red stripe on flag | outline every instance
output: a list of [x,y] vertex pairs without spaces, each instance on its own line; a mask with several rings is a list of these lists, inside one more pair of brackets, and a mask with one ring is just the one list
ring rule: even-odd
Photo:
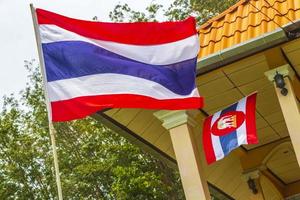
[[127,44],[140,45],[154,45],[168,43],[173,42],[184,39],[193,35],[197,34],[196,26],[196,22],[194,18],[190,17],[186,20],[174,22],[146,22],[124,23],[119,23],[99,22],[80,20],[67,17],[51,12],[41,9],[36,9],[37,16],[39,24],[51,24],[55,25],[72,32],[76,33],[85,37],[101,40],[110,41]]
[[247,136],[247,140],[248,144],[257,144],[258,142],[256,127],[256,119],[255,115],[256,111],[256,99],[257,93],[256,93],[247,97],[246,104],[246,122]]
[[203,97],[193,97],[182,99],[177,99],[159,100],[149,97],[139,95],[123,94],[118,94],[116,95],[112,95],[90,96],[80,97],[61,101],[51,102],[52,116],[52,121],[56,122],[61,121],[65,121],[83,118],[105,108],[134,108],[157,109],[167,109],[171,110],[190,109],[197,109],[203,106]]
[[208,164],[210,164],[216,161],[216,159],[212,142],[211,137],[211,124],[212,116],[209,116],[209,117],[205,119],[203,127],[203,146],[206,158]]

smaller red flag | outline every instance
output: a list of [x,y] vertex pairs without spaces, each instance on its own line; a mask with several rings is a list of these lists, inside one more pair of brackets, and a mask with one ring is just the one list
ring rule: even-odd
[[204,150],[206,157],[207,163],[210,164],[225,157],[227,155],[233,150],[244,144],[254,144],[258,143],[256,131],[256,126],[255,109],[257,92],[253,94],[242,99],[238,102],[224,109],[205,119],[203,129],[203,144]]

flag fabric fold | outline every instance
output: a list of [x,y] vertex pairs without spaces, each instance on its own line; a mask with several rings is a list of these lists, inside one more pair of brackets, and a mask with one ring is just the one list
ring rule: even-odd
[[85,117],[104,108],[135,108],[176,110],[181,109],[196,109],[202,107],[203,101],[197,90],[195,83],[197,56],[199,49],[198,35],[196,29],[195,19],[191,17],[185,20],[176,22],[161,22],[112,23],[77,20],[40,9],[36,9],[37,18],[42,46],[46,76],[46,86],[51,106],[52,121],[66,121]]
[[203,127],[203,146],[206,158],[208,164],[210,164],[225,157],[227,155],[233,150],[244,144],[257,144],[258,142],[256,131],[256,120],[255,116],[256,100],[256,93],[242,99],[238,102],[224,109],[205,119]]

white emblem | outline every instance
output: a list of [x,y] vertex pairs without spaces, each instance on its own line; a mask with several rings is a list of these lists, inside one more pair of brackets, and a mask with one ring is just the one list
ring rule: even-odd
[[224,116],[218,120],[217,124],[217,128],[220,130],[227,128],[233,128],[231,127],[236,128],[237,126],[236,115],[228,115]]

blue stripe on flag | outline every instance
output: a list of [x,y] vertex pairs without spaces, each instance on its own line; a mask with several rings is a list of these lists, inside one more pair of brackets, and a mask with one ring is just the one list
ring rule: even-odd
[[82,76],[104,73],[112,73],[128,75],[146,79],[160,84],[177,94],[184,95],[188,95],[195,87],[195,78],[197,58],[192,59],[169,65],[152,65],[139,62],[124,57],[106,50],[90,43],[78,41],[66,41],[62,42],[58,42],[42,44],[48,82],[65,79],[74,78]]
[[[237,135],[236,131],[234,131],[224,136],[220,136],[220,141],[224,154],[224,155],[228,155],[232,150],[238,147]],[[226,113],[227,112],[231,111],[235,111],[237,107],[237,103],[236,103],[227,108],[223,110],[222,109],[221,115]]]

